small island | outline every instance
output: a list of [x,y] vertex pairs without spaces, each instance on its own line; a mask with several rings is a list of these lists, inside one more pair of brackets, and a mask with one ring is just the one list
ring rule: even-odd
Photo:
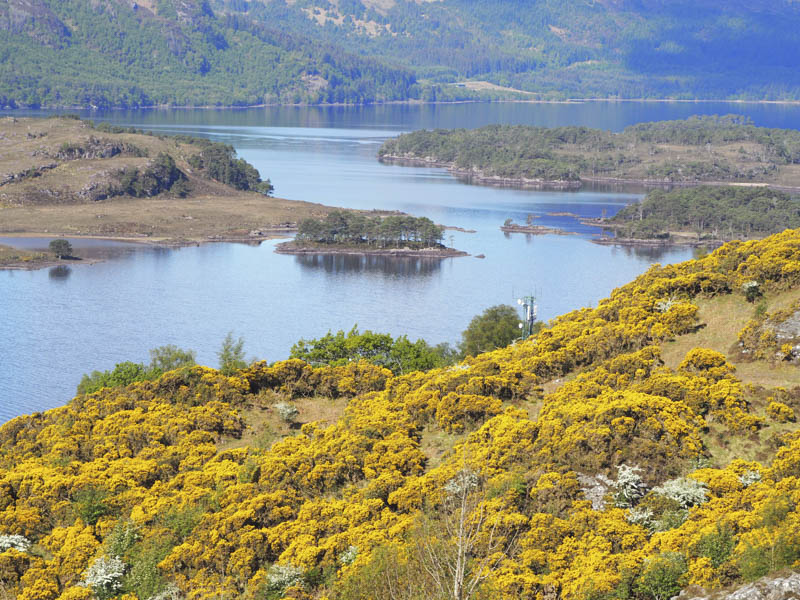
[[702,184],[761,184],[791,190],[800,190],[800,131],[757,127],[745,117],[729,115],[692,117],[686,120],[643,123],[631,126],[618,133],[580,126],[546,127],[491,125],[472,130],[462,129],[423,130],[401,135],[385,142],[378,151],[378,160],[389,163],[442,167],[464,180],[476,184],[555,189],[576,189],[587,183],[647,186],[694,186]]
[[361,254],[412,257],[441,258],[467,256],[466,252],[447,247],[442,243],[444,229],[427,218],[391,214],[387,216],[365,214],[353,211],[333,210],[323,219],[308,218],[300,221],[295,239],[277,245],[275,251],[284,254]]
[[715,246],[734,239],[744,240],[759,239],[786,229],[800,227],[800,201],[783,192],[763,187],[736,187],[702,186],[696,188],[667,191],[653,189],[642,201],[626,206],[611,218],[585,219],[580,222],[613,232],[613,236],[605,236],[594,241],[600,244],[641,245],[672,245]]
[[510,218],[506,219],[504,223],[500,228],[504,233],[522,233],[532,235],[543,235],[547,234],[564,235],[573,235],[574,233],[557,228],[553,228],[534,224],[534,220],[539,217],[532,215],[528,215],[526,219],[526,224],[517,224]]

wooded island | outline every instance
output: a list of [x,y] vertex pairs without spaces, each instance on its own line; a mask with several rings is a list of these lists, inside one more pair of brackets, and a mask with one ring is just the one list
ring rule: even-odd
[[448,247],[442,243],[444,227],[435,224],[426,217],[415,217],[406,215],[374,216],[352,211],[334,210],[323,219],[308,218],[300,221],[295,241],[281,243],[275,250],[280,253],[304,254],[309,253],[358,253],[381,254],[411,253],[427,256],[455,256],[466,254]]

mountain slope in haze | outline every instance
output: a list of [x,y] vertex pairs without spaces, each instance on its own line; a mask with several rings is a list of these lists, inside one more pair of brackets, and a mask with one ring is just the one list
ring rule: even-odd
[[414,68],[419,75],[449,82],[466,78],[483,79],[505,86],[568,97],[736,97],[765,98],[798,97],[800,79],[791,68],[800,47],[800,8],[793,2],[722,2],[715,0],[666,2],[662,0],[601,0],[597,2],[501,0],[478,2],[467,0],[250,0],[214,0],[215,9],[232,13],[244,12],[256,19],[280,19],[288,29],[304,31],[308,35],[342,45],[352,51],[394,60]]
[[264,103],[356,103],[414,99],[441,100],[487,97],[473,82],[512,88],[549,99],[570,97],[800,99],[800,76],[793,65],[800,48],[800,6],[787,0],[750,2],[634,0],[599,0],[595,2],[500,0],[177,0],[1,0],[0,5],[0,106],[39,106],[254,105]]
[[207,2],[197,0],[97,1],[81,0],[10,0],[0,3],[0,105],[135,106],[163,104],[182,105],[250,105],[271,102],[357,102],[407,98],[417,93],[414,75],[408,70],[391,67],[366,58],[356,57],[280,30],[283,25],[263,19],[257,24],[245,17],[217,15]]

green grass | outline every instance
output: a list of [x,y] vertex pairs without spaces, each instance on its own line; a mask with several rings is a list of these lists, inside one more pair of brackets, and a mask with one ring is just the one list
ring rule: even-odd
[[[736,374],[743,382],[770,388],[800,386],[800,368],[790,364],[774,364],[764,361],[743,361],[736,350],[738,333],[755,314],[756,305],[748,302],[737,293],[709,299],[699,299],[694,302],[699,306],[698,319],[702,327],[695,332],[681,336],[662,345],[662,358],[668,367],[676,368],[690,350],[698,347],[707,348],[723,353],[736,368]],[[783,308],[800,299],[800,290],[795,289],[769,295],[764,298],[768,313]]]

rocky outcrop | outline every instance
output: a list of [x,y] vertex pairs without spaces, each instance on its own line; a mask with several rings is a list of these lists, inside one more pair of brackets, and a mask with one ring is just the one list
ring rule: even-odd
[[97,138],[91,135],[86,141],[74,143],[66,143],[61,146],[58,151],[53,157],[62,160],[93,159],[98,159],[111,158],[123,154],[136,157],[142,157],[146,156],[146,152],[132,144]]
[[765,577],[755,582],[732,589],[708,592],[696,586],[692,586],[684,590],[671,600],[800,600],[800,573],[783,572]]
[[44,171],[53,169],[57,167],[57,163],[52,163],[43,165],[33,167],[17,173],[12,173],[0,174],[0,186],[2,186],[14,182],[29,178],[40,177]]

